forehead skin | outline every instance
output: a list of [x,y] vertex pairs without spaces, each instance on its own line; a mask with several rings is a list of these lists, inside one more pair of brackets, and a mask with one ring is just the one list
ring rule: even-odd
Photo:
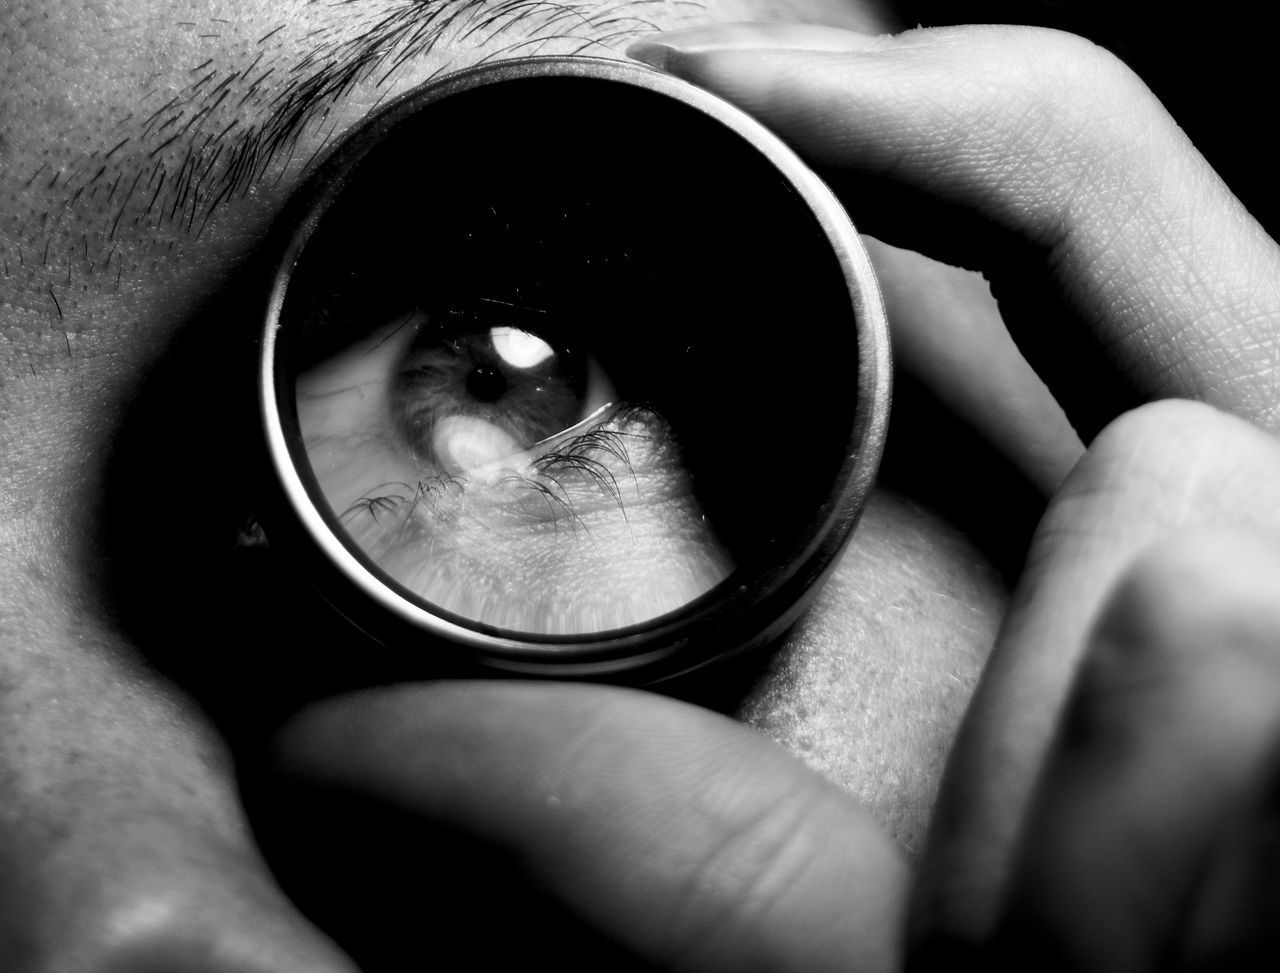
[[[5,780],[0,857],[11,856],[33,832],[65,825],[82,792],[98,794],[99,814],[124,818],[148,800],[212,822],[215,831],[240,830],[221,747],[188,702],[143,667],[130,629],[115,622],[105,557],[96,545],[114,445],[129,432],[131,401],[160,374],[176,381],[170,343],[193,329],[217,346],[220,329],[234,330],[216,311],[242,286],[246,263],[310,159],[373,106],[442,71],[504,54],[574,52],[611,55],[644,30],[722,19],[793,17],[872,29],[886,24],[882,12],[837,0],[770,4],[767,0],[530,3],[487,0],[357,0],[353,2],[10,2],[0,3],[0,779]],[[857,795],[910,847],[918,843],[945,750],[992,636],[1004,593],[987,563],[955,529],[902,496],[880,491],[829,587],[738,711]],[[129,525],[141,535],[197,530],[206,510],[185,505],[181,483],[137,483],[156,498],[147,519]],[[244,390],[215,383],[205,410],[229,409]],[[176,456],[207,448],[180,435],[153,448]],[[208,470],[236,464],[236,457],[215,451],[199,458]],[[175,628],[166,639],[184,645],[190,634]]]

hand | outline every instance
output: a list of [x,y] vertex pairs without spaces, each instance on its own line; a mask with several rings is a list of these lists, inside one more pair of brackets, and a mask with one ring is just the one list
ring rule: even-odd
[[[1085,968],[1129,968],[1185,946],[1193,957],[1252,944],[1224,922],[1234,905],[1278,877],[1249,853],[1266,838],[1266,758],[1274,738],[1280,679],[1264,642],[1273,628],[1280,559],[1262,535],[1278,525],[1275,361],[1278,254],[1138,82],[1112,58],[1074,38],[1041,32],[971,28],[873,39],[828,29],[783,27],[698,31],[651,41],[643,57],[743,104],[845,185],[855,176],[867,190],[849,201],[898,242],[980,267],[992,280],[1011,328],[1087,435],[1134,402],[1193,396],[1244,418],[1177,401],[1145,407],[1106,427],[1053,501],[950,770],[918,896],[925,933],[988,947],[1030,935]],[[900,902],[895,858],[862,816],[757,739],[674,702],[598,688],[491,685],[417,688],[325,705],[307,714],[282,738],[284,762],[309,779],[371,795],[428,819],[460,822],[511,848],[558,896],[654,962],[693,968],[752,956],[770,968],[874,967],[895,961]],[[886,185],[912,210],[910,220],[865,207]],[[962,219],[972,239],[920,218],[931,207]],[[923,357],[960,353],[953,340],[922,337]],[[946,392],[969,404],[984,392],[959,382]],[[1049,754],[1064,712],[1073,731]],[[1084,676],[1068,709],[1068,690],[1085,654]],[[1176,925],[1193,902],[1191,933]],[[1047,774],[1040,798],[1031,795],[1042,766]],[[989,398],[974,413],[998,417]]]
[[[1107,429],[1052,503],[949,771],[922,886],[927,925],[970,941],[985,941],[1004,895],[1014,895],[999,935],[1016,939],[1032,930],[1065,944],[1064,954],[1084,968],[1137,969],[1136,958],[1154,965],[1169,947],[1246,949],[1227,922],[1231,905],[1247,904],[1280,877],[1263,867],[1240,875],[1241,841],[1256,840],[1278,712],[1272,660],[1257,643],[1275,617],[1276,555],[1265,541],[1213,534],[1176,539],[1192,526],[1276,530],[1277,444],[1255,427],[1199,407],[1171,403],[1135,412]],[[926,234],[919,219],[895,227],[878,208],[871,219],[920,248],[972,262],[989,276],[1010,326],[1081,430],[1092,433],[1129,402],[1185,396],[1216,404],[1273,433],[1277,424],[1278,252],[1132,75],[1108,55],[1072,37],[1023,30],[970,28],[870,39],[842,32],[783,28],[725,34],[691,32],[646,56],[757,111],[817,163],[876,185],[885,180],[922,212],[939,201],[960,208],[979,248],[966,250],[954,230]],[[1094,650],[1029,824],[1022,816],[1075,669],[1091,645]],[[1214,900],[1194,884],[1208,855],[1233,877],[1215,881]],[[1251,837],[1223,838],[1221,829],[1247,819]],[[1026,826],[1021,863],[1010,878],[1015,835]],[[1175,925],[1190,916],[1199,924],[1185,937]]]
[[[565,969],[618,968],[620,952],[656,969],[768,971],[891,970],[898,964],[908,874],[900,850],[858,803],[757,732],[716,713],[649,693],[585,685],[486,682],[431,684],[370,692],[317,705],[294,722],[279,740],[282,766],[309,785],[278,809],[297,855],[323,853],[312,874],[328,888],[298,882],[330,929],[363,962],[382,960],[390,970],[423,951],[423,916],[446,938],[460,923],[488,925],[493,935],[467,946],[471,959],[486,969],[530,955],[554,956]],[[359,867],[352,870],[365,891],[355,896],[333,859],[344,854]],[[578,920],[569,924],[538,900],[551,896]],[[495,844],[506,856],[474,855]],[[456,860],[449,846],[468,838]]]

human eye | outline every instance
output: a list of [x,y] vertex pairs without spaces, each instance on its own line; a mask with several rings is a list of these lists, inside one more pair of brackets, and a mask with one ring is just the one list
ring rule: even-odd
[[568,634],[623,628],[675,610],[708,592],[732,571],[732,555],[706,520],[679,443],[659,403],[623,398],[617,386],[637,388],[615,341],[600,341],[559,317],[553,301],[477,294],[411,309],[300,376],[297,390],[300,431],[321,491],[352,540],[400,585],[438,607],[474,621],[526,632]]

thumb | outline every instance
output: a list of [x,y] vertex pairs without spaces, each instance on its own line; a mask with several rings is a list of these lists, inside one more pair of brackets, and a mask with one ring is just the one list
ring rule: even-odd
[[[367,799],[417,823],[419,832],[441,827],[478,836],[518,862],[526,875],[489,877],[494,886],[527,877],[605,937],[663,969],[803,971],[893,969],[898,959],[906,876],[898,849],[855,803],[760,735],[724,717],[658,696],[606,687],[491,683],[437,683],[384,690],[321,704],[304,713],[283,732],[280,751],[285,767],[310,787]],[[434,873],[434,863],[401,851],[385,868],[409,876]],[[420,915],[438,915],[422,883],[399,881],[395,888],[418,888],[424,901],[412,909]]]

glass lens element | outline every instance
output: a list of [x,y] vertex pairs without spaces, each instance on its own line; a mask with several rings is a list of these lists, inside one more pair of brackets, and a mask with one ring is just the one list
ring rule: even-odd
[[[816,530],[831,519],[832,486],[849,468],[860,355],[848,281],[822,225],[769,159],[694,108],[638,86],[598,78],[546,76],[488,83],[424,105],[356,154],[303,236],[278,313],[276,382],[295,467],[334,536],[392,591],[456,625],[527,640],[596,636],[656,624],[724,592],[768,587],[814,550]],[[644,139],[643,125],[661,119],[661,143]]]
[[550,309],[480,297],[469,311],[457,303],[434,315],[418,310],[364,337],[298,377],[297,404],[301,432],[321,493],[353,541],[404,588],[452,614],[503,628],[543,634],[574,634],[622,628],[671,612],[706,593],[731,572],[731,556],[707,524],[673,433],[657,411],[621,402],[603,366],[588,350],[553,344],[534,330]]

